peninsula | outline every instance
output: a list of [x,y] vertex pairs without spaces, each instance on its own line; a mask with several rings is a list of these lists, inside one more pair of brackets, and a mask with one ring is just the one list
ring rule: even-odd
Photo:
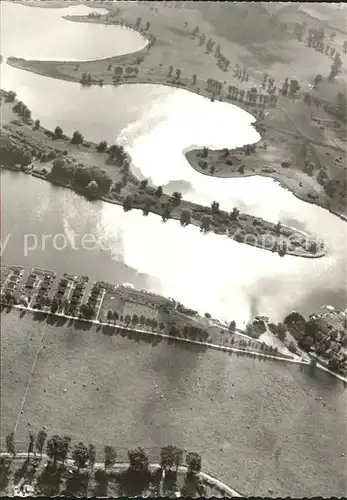
[[214,201],[209,208],[184,200],[180,192],[174,192],[171,196],[164,193],[162,187],[151,186],[146,179],[139,180],[131,170],[131,159],[122,146],[116,144],[108,145],[105,140],[97,144],[86,141],[80,131],[75,131],[72,138],[67,137],[58,125],[53,132],[42,128],[39,119],[33,120],[30,111],[25,104],[17,100],[14,92],[1,91],[2,127],[0,139],[1,166],[30,174],[71,189],[91,199],[101,199],[108,202],[122,205],[124,210],[141,209],[144,216],[153,213],[161,216],[164,223],[169,219],[179,220],[183,227],[192,224],[199,227],[203,233],[212,232],[233,239],[237,242],[247,244],[284,255],[315,258],[324,256],[327,251],[323,243],[302,232],[279,223],[275,224],[241,212],[236,207],[229,213],[220,209],[218,201]]
[[[303,28],[293,21],[289,23],[284,10],[282,15],[286,22],[281,22],[281,12],[274,16],[263,7],[257,7],[259,30],[266,29],[268,37],[286,45],[286,50],[280,55],[291,64],[300,45],[308,58],[315,57],[323,74],[314,75],[305,65],[305,56],[292,63],[298,77],[286,75],[287,64],[278,64],[273,68],[261,59],[260,52],[264,52],[265,61],[269,48],[265,42],[258,44],[258,51],[248,53],[248,64],[243,64],[240,48],[243,43],[244,32],[248,33],[247,43],[256,42],[257,34],[246,27],[254,22],[255,9],[249,11],[247,6],[232,6],[232,16],[225,19],[214,12],[215,6],[194,8],[190,3],[185,10],[185,20],[175,14],[175,9],[166,4],[126,3],[114,5],[95,2],[93,6],[107,7],[107,15],[96,11],[84,16],[66,16],[67,22],[100,23],[138,30],[148,41],[147,46],[135,53],[98,60],[81,62],[41,61],[8,58],[8,64],[25,70],[60,79],[79,82],[83,85],[115,85],[135,83],[162,84],[185,89],[211,99],[235,103],[257,118],[256,127],[262,138],[259,143],[233,152],[226,144],[222,151],[199,150],[187,152],[186,156],[191,166],[205,175],[228,177],[255,175],[272,177],[304,201],[316,204],[345,219],[347,214],[346,187],[346,90],[338,75],[343,71],[340,54],[336,48],[330,50],[328,44],[323,55],[312,37],[314,29],[308,26],[309,36],[305,40]],[[208,34],[211,22],[215,29],[214,37]],[[232,23],[226,31],[226,22]],[[301,12],[303,19],[308,16]]]

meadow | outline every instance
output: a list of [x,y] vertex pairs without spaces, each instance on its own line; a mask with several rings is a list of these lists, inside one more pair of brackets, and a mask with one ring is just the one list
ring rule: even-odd
[[[5,309],[1,315],[2,337],[1,444],[3,449],[6,434],[12,430],[18,417],[20,417],[16,433],[17,443],[26,443],[29,429],[36,432],[45,426],[50,435],[55,433],[70,435],[73,441],[93,442],[101,455],[104,444],[112,444],[117,449],[120,461],[128,447],[143,446],[149,453],[150,461],[156,461],[161,446],[171,443],[183,448],[201,453],[204,470],[216,476],[245,495],[266,495],[270,493],[283,496],[344,495],[346,491],[346,457],[343,457],[347,420],[345,387],[339,381],[320,371],[313,374],[294,365],[242,357],[156,339],[127,334],[115,334],[112,328],[100,328],[83,323],[73,324],[60,318],[44,321],[42,315]],[[37,359],[27,392],[22,415],[21,404],[27,388],[29,375],[37,352]]]

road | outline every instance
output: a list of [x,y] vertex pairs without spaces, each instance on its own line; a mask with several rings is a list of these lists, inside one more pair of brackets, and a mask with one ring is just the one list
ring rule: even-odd
[[[226,494],[231,497],[241,497],[242,495],[224,483],[213,476],[205,472],[200,472],[200,478],[207,481],[211,483],[215,486],[219,488],[223,489]],[[121,462],[122,463],[117,463],[112,467],[109,468],[109,470],[125,470],[129,467],[129,463]],[[27,452],[21,452],[16,454],[16,459],[27,459]],[[104,469],[105,467],[104,463],[99,462],[94,465],[94,469]],[[179,466],[178,471],[183,473],[187,472],[187,466]],[[65,463],[69,466],[73,466],[75,462],[71,459],[67,459]],[[152,463],[149,465],[158,469],[162,466],[158,463]],[[10,453],[1,453],[1,457],[10,457]],[[47,455],[43,454],[44,459],[48,460]]]

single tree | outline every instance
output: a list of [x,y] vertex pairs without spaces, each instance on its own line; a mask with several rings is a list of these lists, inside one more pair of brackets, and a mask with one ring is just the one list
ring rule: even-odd
[[107,147],[107,141],[100,141],[98,145],[96,147],[97,151],[101,153],[106,151]]
[[40,121],[38,118],[36,121],[35,119],[34,128],[36,130],[40,128]]
[[206,233],[209,231],[211,223],[211,217],[207,215],[204,215],[201,220],[201,223],[200,228],[202,232]]
[[124,198],[123,203],[123,209],[125,212],[130,211],[133,207],[133,198],[129,195],[128,195]]
[[7,453],[8,453],[14,457],[16,453],[15,444],[15,434],[16,433],[12,432],[6,436],[6,449]]
[[229,325],[229,331],[234,332],[236,327],[236,322],[233,320],[232,320]]
[[183,227],[185,227],[191,223],[191,212],[188,210],[184,210],[181,212],[180,221],[180,222]]
[[317,74],[315,77],[314,82],[315,87],[317,85],[324,80],[323,79],[323,78],[321,74]]
[[105,470],[107,470],[107,469],[115,464],[117,456],[115,449],[111,446],[105,446],[104,449],[104,460]]
[[171,469],[175,462],[176,453],[178,450],[175,446],[171,445],[168,445],[161,448],[161,452],[160,459],[161,467],[165,470]]
[[163,192],[163,190],[162,186],[158,186],[156,190],[155,194],[158,198],[162,196]]
[[55,137],[57,138],[61,138],[63,134],[63,131],[61,127],[59,126],[58,125],[55,129]]
[[198,453],[194,452],[191,452],[187,454],[186,461],[188,467],[188,471],[194,474],[194,475],[198,474],[201,470],[201,457]]
[[148,470],[149,461],[148,457],[143,448],[139,447],[137,448],[128,450],[129,468],[130,470],[135,472],[142,473],[147,472]]
[[35,436],[36,435],[32,432],[29,432],[29,436],[28,451],[28,460],[30,455],[30,454],[34,452]]
[[174,192],[172,195],[173,199],[174,199],[176,205],[177,203],[177,206],[180,202],[182,198],[182,194],[179,192]]
[[71,140],[71,143],[74,144],[82,144],[84,139],[83,135],[78,131],[75,131]]
[[171,212],[171,207],[167,204],[166,203],[163,209],[162,216],[162,221],[165,222],[170,218]]
[[57,435],[53,435],[47,442],[46,449],[47,454],[49,458],[53,459],[53,461],[54,465],[55,465],[57,461],[62,459],[63,448],[64,448],[63,442],[63,438]]
[[213,201],[211,205],[211,208],[212,212],[218,213],[219,211],[219,203],[217,201]]
[[82,443],[84,442],[78,442],[80,443],[76,444],[72,453],[72,457],[74,461],[74,463],[77,467],[78,471],[77,470],[78,474],[81,468],[85,468],[89,458],[88,448]]

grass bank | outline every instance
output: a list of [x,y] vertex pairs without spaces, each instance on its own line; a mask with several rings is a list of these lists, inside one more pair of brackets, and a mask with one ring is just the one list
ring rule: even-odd
[[2,408],[1,431],[2,440],[11,429],[19,413],[34,358],[38,355],[17,430],[17,440],[26,441],[29,427],[35,432],[45,426],[53,433],[71,435],[77,441],[89,442],[91,435],[95,445],[100,449],[112,439],[112,444],[120,450],[141,445],[148,451],[171,442],[185,449],[187,443],[204,457],[204,469],[246,495],[268,495],[269,488],[278,496],[294,495],[298,496],[329,495],[343,496],[345,461],[341,457],[346,421],[343,383],[318,370],[312,377],[306,367],[300,370],[298,365],[280,363],[240,357],[235,353],[230,357],[213,350],[201,351],[197,346],[172,343],[154,338],[108,333],[94,326],[72,324],[62,318],[60,322],[43,323],[34,315],[26,313],[22,318],[19,311],[2,312],[2,372],[10,375],[2,378]]
[[22,164],[20,169],[27,173],[32,174],[55,184],[69,188],[91,199],[98,199],[123,206],[124,210],[140,209],[146,217],[150,212],[160,216],[165,223],[168,219],[178,220],[184,228],[191,224],[199,227],[203,233],[211,232],[231,238],[237,242],[285,255],[313,258],[319,258],[326,254],[326,248],[309,235],[284,225],[271,223],[263,219],[242,213],[235,208],[231,213],[221,210],[218,202],[213,202],[210,208],[182,199],[182,193],[176,192],[171,196],[164,193],[162,187],[149,186],[147,179],[138,179],[131,170],[131,159],[122,147],[116,145],[96,144],[85,140],[80,132],[76,131],[72,139],[66,136],[58,126],[54,132],[44,129],[38,121],[33,122],[30,111],[9,92],[1,91],[1,104],[3,120],[0,142],[2,157],[2,166],[19,170],[18,164]]
[[[276,93],[277,107],[272,107],[266,87],[259,91],[265,96],[263,102],[254,104],[241,96],[242,91],[245,95],[255,87],[258,93],[262,75],[266,70],[270,79],[270,72],[278,91],[287,75],[287,66],[282,62],[287,59],[292,62],[302,88],[307,88],[314,76],[313,71],[321,70],[328,62],[325,54],[312,52],[305,42],[299,42],[294,34],[294,26],[288,25],[287,32],[273,25],[266,26],[266,13],[250,9],[246,24],[255,13],[259,18],[259,27],[248,35],[248,46],[238,27],[243,13],[240,7],[223,6],[228,14],[233,13],[233,36],[226,32],[222,15],[213,15],[213,9],[205,9],[201,6],[189,6],[182,17],[181,9],[169,9],[161,5],[120,4],[107,6],[109,13],[95,16],[68,16],[69,21],[108,24],[117,26],[123,24],[151,37],[152,42],[139,52],[100,60],[75,63],[65,61],[27,61],[23,59],[9,59],[8,63],[16,67],[55,78],[78,82],[83,81],[83,75],[89,75],[86,84],[117,85],[128,83],[147,83],[168,85],[182,88],[209,98],[233,101],[256,116],[263,123],[262,140],[251,157],[245,158],[243,174],[218,160],[213,173],[210,168],[217,152],[210,151],[210,159],[204,173],[208,175],[230,177],[245,175],[261,175],[274,178],[302,200],[318,205],[345,219],[347,207],[345,195],[345,162],[346,154],[344,141],[345,126],[335,126],[328,112],[318,99],[303,101],[304,91],[294,100]],[[193,150],[188,156],[189,162],[197,170],[201,172]],[[223,66],[217,52],[217,47],[224,57],[230,58],[228,67]],[[247,65],[247,79],[241,78],[237,71]],[[278,54],[274,55],[268,46],[274,42],[278,48]],[[266,45],[262,39],[263,29],[271,40]],[[289,60],[300,48],[300,58]],[[212,38],[214,46],[211,50],[206,46]],[[315,67],[308,66],[306,61],[313,59]],[[209,86],[209,81],[218,82],[217,86]],[[334,88],[339,84],[334,82],[328,84]],[[192,34],[197,25],[199,29],[198,33]],[[234,93],[235,87],[237,91],[236,99]],[[262,149],[266,141],[267,148]]]

